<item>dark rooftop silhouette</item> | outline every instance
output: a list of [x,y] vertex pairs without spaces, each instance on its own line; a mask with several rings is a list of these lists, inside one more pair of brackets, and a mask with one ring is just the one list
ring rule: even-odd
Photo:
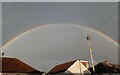
[[[120,73],[120,65],[112,64],[106,61],[105,62],[101,62],[96,65],[95,66],[95,73]],[[93,73],[92,67],[88,69],[92,72],[90,73]]]

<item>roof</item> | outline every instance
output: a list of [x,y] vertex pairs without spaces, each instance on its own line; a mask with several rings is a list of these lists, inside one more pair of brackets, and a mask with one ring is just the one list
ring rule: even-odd
[[53,74],[66,71],[70,66],[74,64],[77,60],[73,60],[73,61],[68,62],[58,65],[56,65],[53,69],[48,72],[48,74]]
[[[26,64],[27,64],[16,58],[8,58],[8,57],[2,57],[2,59],[0,58],[0,63],[2,61],[2,73],[43,73]],[[1,64],[1,63],[0,64]],[[1,71],[1,70],[0,71]]]
[[[95,66],[95,73],[120,73],[120,65],[113,64],[109,63],[101,62],[96,65]],[[93,68],[89,68],[90,71],[93,72],[92,69]]]

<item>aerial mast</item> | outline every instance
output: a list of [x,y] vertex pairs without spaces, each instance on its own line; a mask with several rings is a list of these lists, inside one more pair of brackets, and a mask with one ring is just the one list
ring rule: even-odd
[[4,56],[4,52],[2,51],[2,47],[0,50],[0,57]]
[[94,74],[95,72],[95,70],[93,57],[92,53],[91,40],[89,35],[88,34],[87,38],[89,49],[91,59],[93,71]]

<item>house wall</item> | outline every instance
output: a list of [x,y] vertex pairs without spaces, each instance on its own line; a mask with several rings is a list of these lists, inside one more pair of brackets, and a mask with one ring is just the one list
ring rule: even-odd
[[65,73],[72,73],[74,75],[83,74],[81,75],[90,74],[90,72],[78,59],[72,66],[65,71]]

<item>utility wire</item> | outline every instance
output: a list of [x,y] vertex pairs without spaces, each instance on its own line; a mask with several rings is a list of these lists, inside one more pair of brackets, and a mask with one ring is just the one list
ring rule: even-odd
[[[97,28],[95,33],[94,31],[92,34],[89,35],[92,36],[98,32],[99,30],[100,32],[100,29],[106,25],[106,24],[112,17],[118,10],[118,8],[116,8],[106,20],[98,27],[98,30]],[[86,39],[87,36],[86,36],[81,39],[81,40],[84,39]]]

